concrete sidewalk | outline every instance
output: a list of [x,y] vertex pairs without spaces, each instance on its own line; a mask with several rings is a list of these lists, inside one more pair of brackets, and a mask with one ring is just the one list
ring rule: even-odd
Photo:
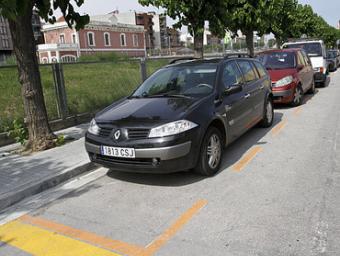
[[84,147],[84,137],[88,124],[85,124],[70,128],[55,133],[60,134],[76,139],[62,146],[54,148],[46,151],[40,152],[27,156],[22,156],[18,154],[7,154],[20,146],[16,144],[0,148],[0,210],[16,203],[25,198],[57,185],[84,172],[88,171],[94,168],[90,163]]

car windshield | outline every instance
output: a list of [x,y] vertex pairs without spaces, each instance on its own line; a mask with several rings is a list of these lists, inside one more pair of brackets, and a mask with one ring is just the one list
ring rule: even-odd
[[337,56],[337,52],[335,51],[328,51],[327,54],[327,58],[336,58]]
[[217,64],[215,63],[203,63],[203,64],[183,66],[183,65],[171,67],[167,67],[159,70],[151,76],[143,83],[140,86],[130,97],[140,98],[141,97],[202,97],[209,94],[213,91],[216,76]]
[[272,52],[268,53],[261,53],[258,57],[258,58],[261,62],[268,70],[273,69],[292,69],[296,67],[296,62],[295,53],[291,52]]
[[307,54],[312,57],[315,56],[322,56],[322,51],[321,44],[319,43],[300,43],[298,44],[288,44],[283,47],[286,48],[300,48],[304,49]]

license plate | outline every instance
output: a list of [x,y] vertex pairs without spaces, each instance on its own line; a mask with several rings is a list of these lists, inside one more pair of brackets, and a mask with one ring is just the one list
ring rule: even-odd
[[131,148],[112,147],[106,146],[101,146],[101,154],[105,156],[108,156],[122,158],[135,158],[135,149]]

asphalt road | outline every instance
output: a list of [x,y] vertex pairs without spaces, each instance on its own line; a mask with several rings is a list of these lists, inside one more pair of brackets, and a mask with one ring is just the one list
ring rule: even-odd
[[0,226],[0,240],[7,242],[0,244],[0,255],[6,256],[45,255],[82,255],[170,255],[277,256],[340,255],[340,72],[331,74],[331,80],[328,87],[319,89],[315,96],[306,96],[304,104],[299,108],[280,107],[275,110],[275,125],[269,129],[254,128],[226,149],[221,172],[213,178],[205,178],[189,173],[180,173],[168,175],[152,175],[119,173],[102,169],[104,175],[90,183],[66,194],[58,199],[46,199],[50,203],[33,211],[19,219]]

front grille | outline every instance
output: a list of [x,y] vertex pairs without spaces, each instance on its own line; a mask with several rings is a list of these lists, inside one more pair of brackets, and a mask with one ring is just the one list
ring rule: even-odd
[[148,138],[150,130],[148,129],[128,129],[128,138],[131,139],[143,139]]
[[99,160],[105,162],[121,164],[125,164],[140,165],[151,166],[153,163],[151,158],[130,158],[132,159],[126,158],[118,158],[106,156],[101,155],[97,155],[94,157]]
[[99,136],[104,137],[108,137],[111,133],[112,129],[110,128],[105,128],[101,127],[99,132]]

